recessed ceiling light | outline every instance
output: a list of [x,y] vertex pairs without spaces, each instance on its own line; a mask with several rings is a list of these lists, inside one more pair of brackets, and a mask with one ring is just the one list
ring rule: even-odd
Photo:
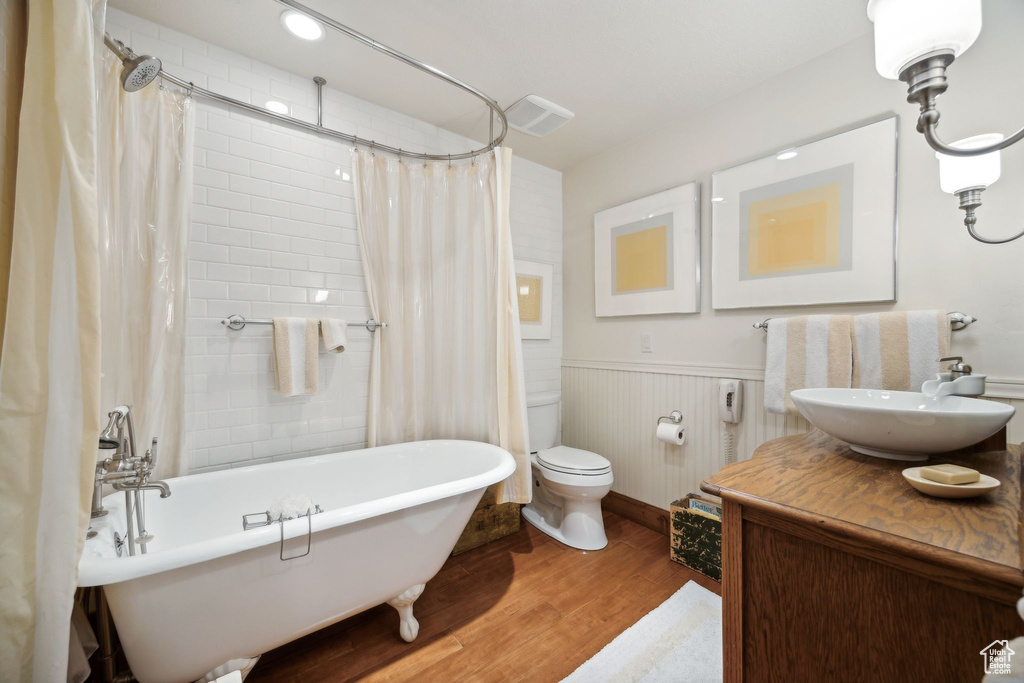
[[289,109],[288,105],[284,103],[279,101],[274,101],[272,100],[265,103],[265,107],[272,112],[284,115],[286,115],[289,113]]
[[776,158],[781,161],[790,159],[794,158],[799,155],[795,150],[789,149],[791,150],[785,150],[779,153]]
[[720,202],[724,201],[724,198],[722,197],[714,197],[710,200],[713,202]]
[[324,26],[315,20],[305,15],[294,10],[285,10],[281,15],[281,23],[284,28],[297,37],[310,41],[317,41],[323,39],[326,32]]

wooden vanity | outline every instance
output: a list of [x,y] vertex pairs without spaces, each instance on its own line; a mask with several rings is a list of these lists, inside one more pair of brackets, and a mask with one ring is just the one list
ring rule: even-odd
[[948,456],[933,460],[966,465],[1001,480],[1002,487],[982,497],[963,500],[932,499],[911,488],[900,471],[915,464],[883,460],[854,453],[847,445],[818,431],[771,441],[761,446],[750,460],[730,465],[703,483],[701,489],[723,498],[723,648],[725,681],[980,681],[984,671],[980,651],[993,641],[1024,635],[1024,625],[1014,608],[1024,586],[1021,556],[1022,448],[998,443],[995,451]]

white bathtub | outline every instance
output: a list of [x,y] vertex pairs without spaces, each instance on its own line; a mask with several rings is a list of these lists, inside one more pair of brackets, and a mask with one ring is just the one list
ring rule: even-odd
[[[426,441],[367,449],[171,479],[171,497],[162,500],[154,490],[146,492],[146,530],[154,536],[146,555],[116,556],[113,533],[124,535],[124,495],[116,492],[103,500],[110,513],[92,524],[100,535],[87,541],[79,567],[80,586],[103,586],[130,668],[142,683],[176,683],[198,679],[230,660],[245,660],[376,605],[389,602],[399,610],[402,637],[412,641],[418,629],[411,607],[424,585],[441,568],[486,488],[510,476],[516,464],[505,450],[487,444],[462,441]],[[311,551],[303,558],[281,561],[280,524],[242,531],[242,514],[264,511],[276,497],[289,494],[307,494],[325,511],[312,517]],[[307,519],[285,521],[285,557],[301,555],[306,549]]]

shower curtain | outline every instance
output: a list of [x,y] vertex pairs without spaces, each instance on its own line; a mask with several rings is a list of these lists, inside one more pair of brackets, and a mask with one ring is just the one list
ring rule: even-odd
[[153,436],[160,438],[154,477],[163,478],[186,474],[187,460],[184,456],[184,361],[188,295],[187,265],[192,197],[194,118],[193,100],[154,84],[130,94],[120,86],[121,61],[104,49],[98,93],[100,221],[102,355],[101,407],[105,412],[120,404],[132,405],[139,451],[144,452]]
[[390,325],[374,334],[367,441],[370,446],[425,439],[467,439],[493,443],[511,452],[518,466],[512,477],[494,487],[498,502],[529,502],[532,493],[528,458],[524,378],[509,215],[511,150],[499,148],[472,161],[414,163],[354,149],[353,161],[356,202],[366,280],[374,317]]
[[96,165],[95,50],[98,24],[93,17],[94,9],[103,9],[100,0],[30,0],[24,88],[21,107],[9,294],[0,370],[0,520],[0,671],[5,681],[62,681],[67,673],[69,632],[77,566],[89,518],[90,497],[99,431],[100,335]]

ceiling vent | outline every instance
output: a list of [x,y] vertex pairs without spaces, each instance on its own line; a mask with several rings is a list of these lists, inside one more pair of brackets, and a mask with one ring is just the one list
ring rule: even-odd
[[574,117],[572,112],[539,96],[530,94],[504,110],[509,124],[513,128],[534,136],[545,136],[555,131]]

